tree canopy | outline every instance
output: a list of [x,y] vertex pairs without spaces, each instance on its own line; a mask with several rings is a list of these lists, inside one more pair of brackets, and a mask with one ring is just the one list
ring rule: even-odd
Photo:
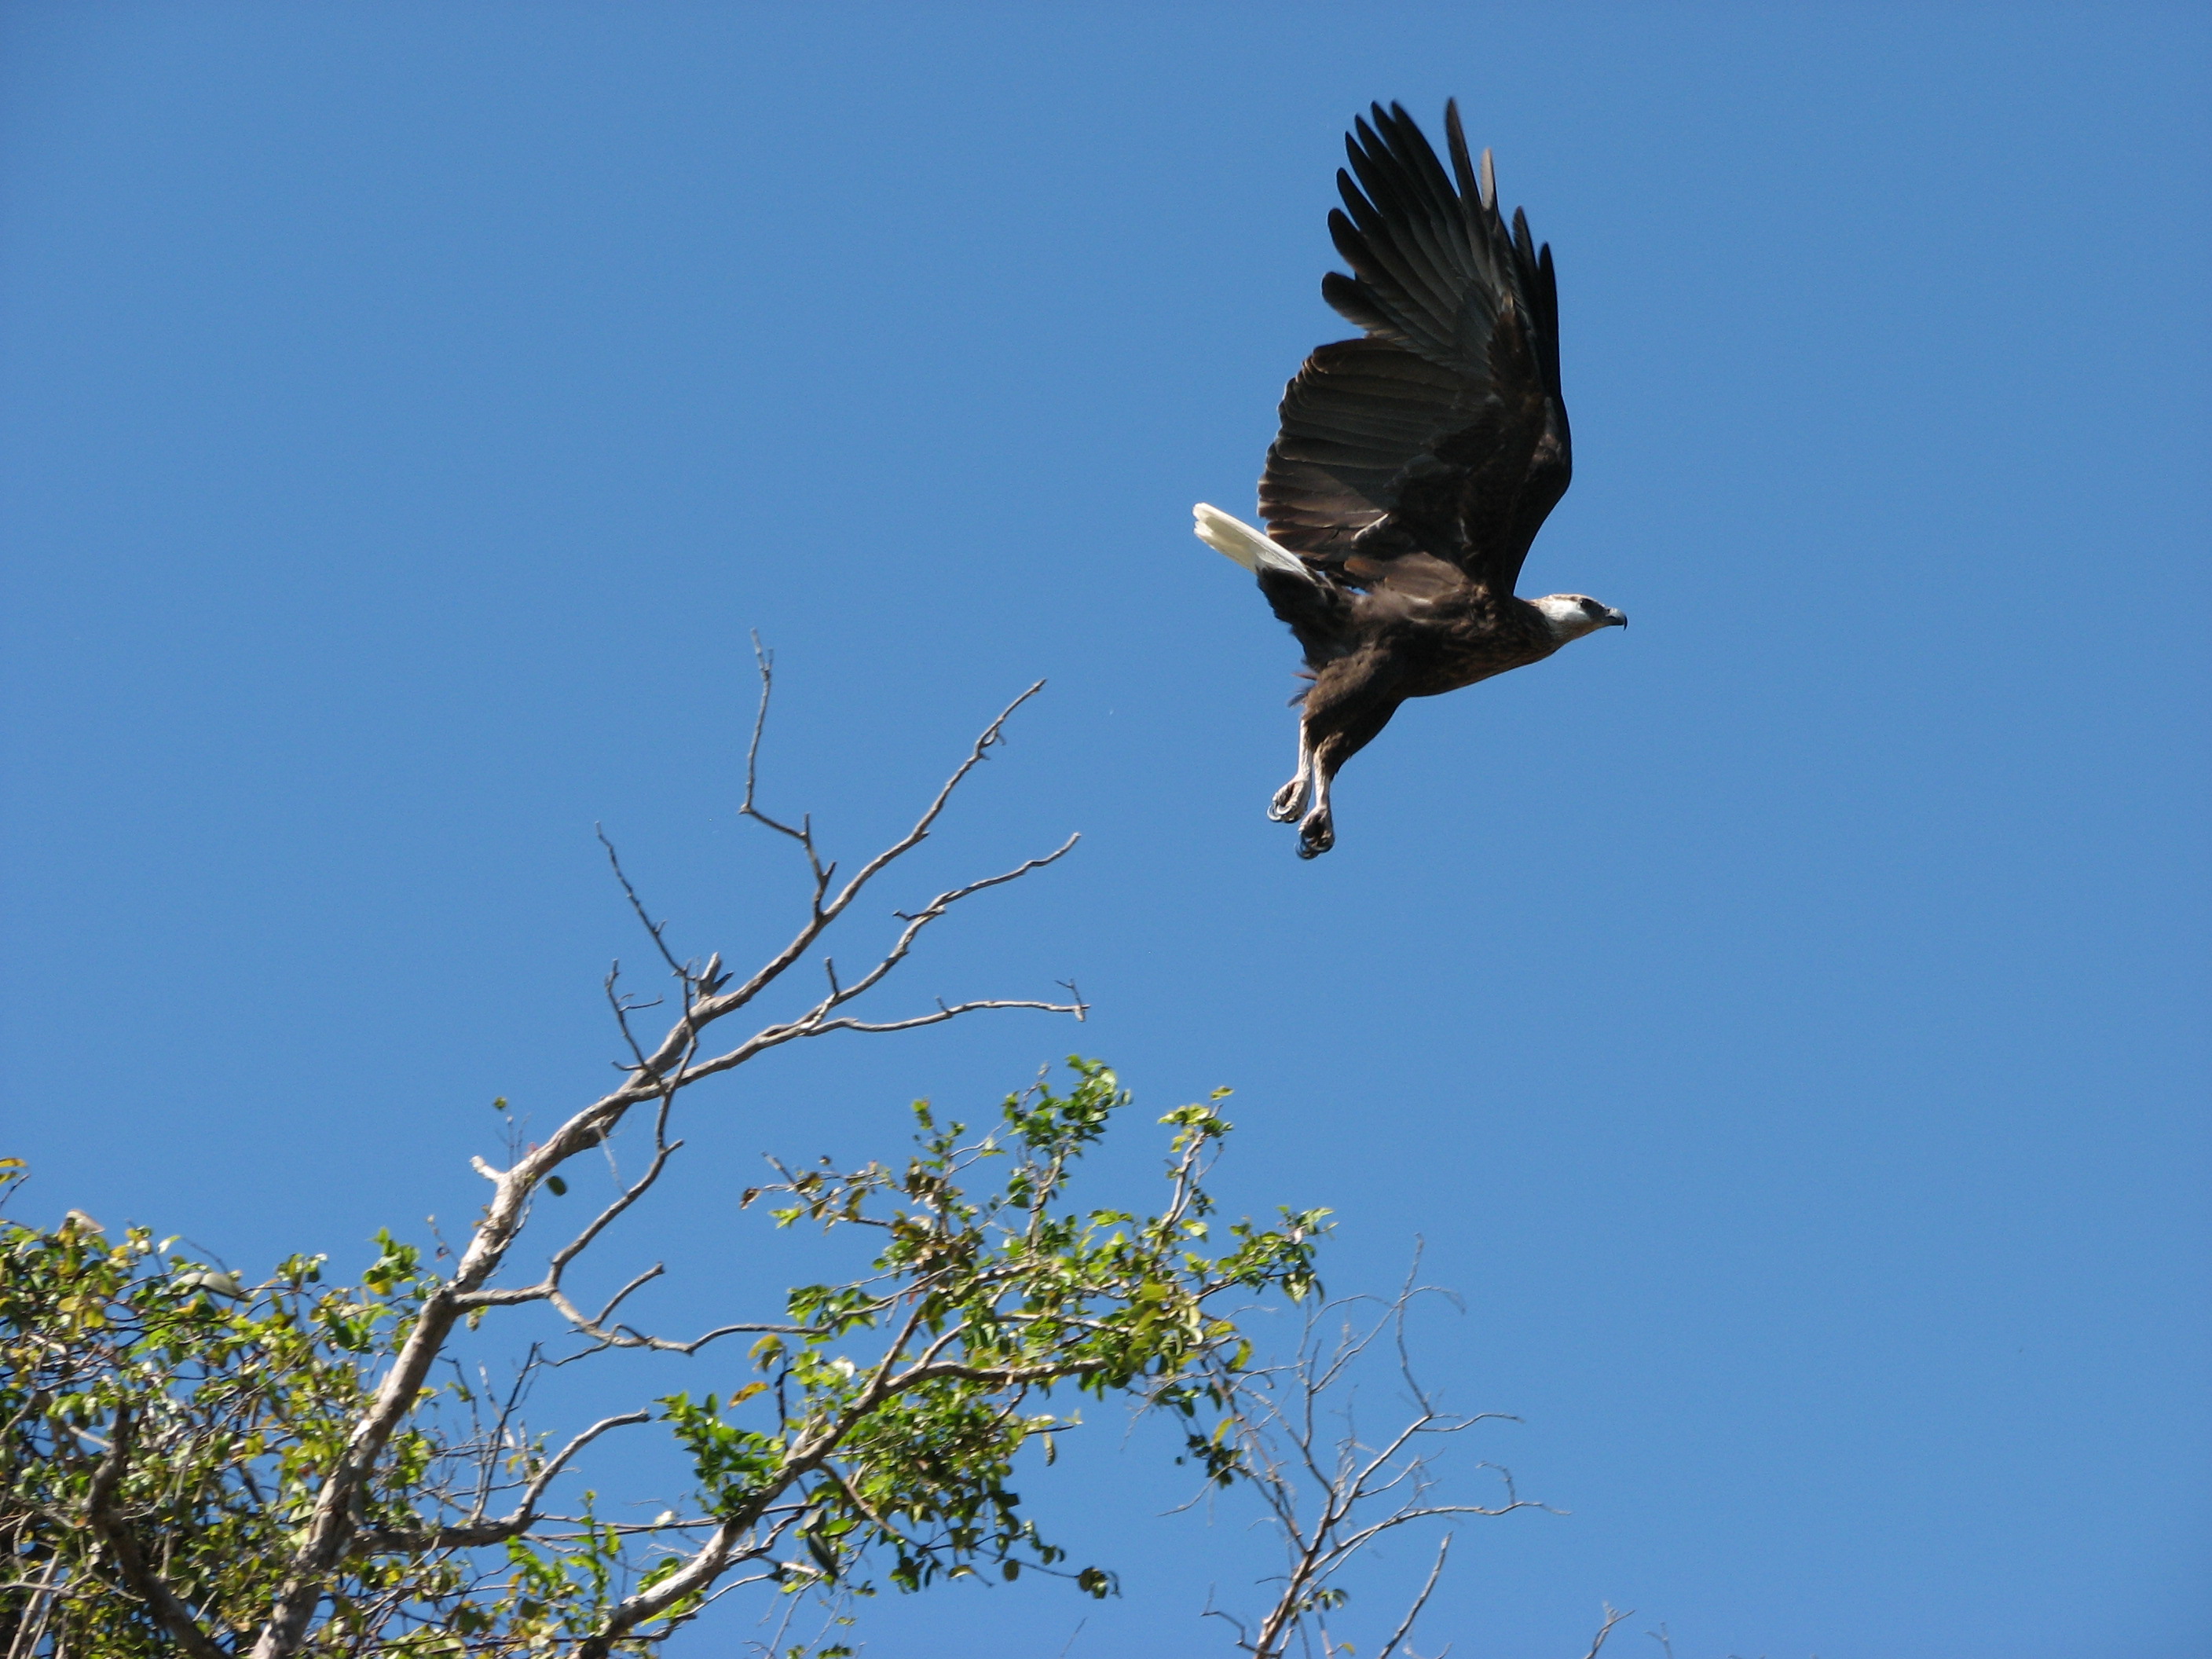
[[[1310,1295],[1322,1212],[1284,1213],[1273,1226],[1217,1223],[1202,1177],[1230,1127],[1212,1101],[1170,1112],[1165,1198],[1152,1214],[1076,1204],[1072,1167],[1130,1101],[1106,1066],[1078,1059],[1064,1092],[1042,1082],[1009,1098],[982,1134],[917,1103],[915,1142],[902,1164],[807,1170],[743,1194],[773,1205],[777,1224],[873,1229],[878,1250],[866,1276],[793,1288],[750,1349],[755,1378],[723,1396],[672,1394],[592,1425],[556,1449],[455,1364],[418,1391],[364,1483],[352,1539],[319,1589],[300,1654],[641,1653],[730,1588],[908,1589],[976,1571],[1061,1573],[1093,1595],[1110,1588],[1109,1568],[1073,1564],[1024,1516],[1014,1480],[1025,1448],[1048,1463],[1070,1398],[1120,1396],[1194,1419],[1224,1406],[1222,1382],[1251,1352],[1224,1298],[1237,1291]],[[295,1255],[253,1285],[132,1228],[118,1239],[75,1213],[51,1231],[9,1222],[0,1234],[5,1545],[11,1572],[0,1630],[14,1651],[129,1656],[252,1651],[293,1575],[295,1540],[440,1281],[414,1247],[388,1236],[357,1284],[329,1284],[321,1259]],[[689,1506],[642,1524],[604,1520],[589,1493],[555,1502],[556,1482],[599,1437],[652,1421],[683,1446],[694,1476]]]

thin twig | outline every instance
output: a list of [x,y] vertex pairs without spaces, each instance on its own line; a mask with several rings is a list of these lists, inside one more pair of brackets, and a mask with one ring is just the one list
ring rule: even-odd
[[1440,1541],[1435,1562],[1425,1584],[1398,1627],[1377,1655],[1377,1659],[1389,1659],[1410,1633],[1414,1624],[1440,1579],[1453,1535],[1448,1533]]
[[623,867],[616,848],[605,833],[602,824],[594,823],[595,836],[606,852],[610,866],[632,909],[672,973],[682,978],[690,977],[667,949],[665,939],[665,922],[653,922]]
[[1583,1659],[1596,1659],[1612,1631],[1617,1625],[1633,1614],[1634,1609],[1616,1610],[1608,1602],[1601,1605],[1605,1616],[1604,1621]]

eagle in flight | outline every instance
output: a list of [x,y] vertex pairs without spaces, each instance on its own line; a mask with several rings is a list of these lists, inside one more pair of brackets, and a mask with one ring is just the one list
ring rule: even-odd
[[1510,231],[1499,211],[1491,154],[1472,162],[1455,102],[1445,106],[1450,174],[1401,105],[1356,119],[1329,232],[1352,274],[1326,274],[1322,296],[1365,336],[1319,346],[1287,386],[1258,491],[1267,534],[1203,502],[1194,507],[1197,536],[1254,574],[1272,609],[1301,642],[1313,683],[1303,696],[1297,773],[1273,799],[1270,817],[1299,823],[1299,855],[1311,859],[1334,845],[1330,783],[1345,762],[1380,732],[1404,699],[1442,694],[1545,658],[1578,636],[1627,622],[1625,614],[1581,594],[1516,598],[1516,580],[1536,533],[1571,481],[1571,437],[1559,383],[1556,288],[1550,247],[1534,246],[1523,213],[1516,210]]

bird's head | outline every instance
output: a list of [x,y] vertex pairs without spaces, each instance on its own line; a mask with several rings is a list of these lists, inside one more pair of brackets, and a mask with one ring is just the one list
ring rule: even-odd
[[1609,607],[1587,596],[1573,594],[1555,594],[1528,601],[1543,617],[1557,643],[1562,644],[1607,626],[1627,626],[1626,613]]

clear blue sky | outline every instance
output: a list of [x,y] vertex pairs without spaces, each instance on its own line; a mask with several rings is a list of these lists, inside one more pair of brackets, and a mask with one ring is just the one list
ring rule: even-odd
[[[1071,1046],[1109,1057],[1152,1109],[1235,1085],[1231,1206],[1331,1205],[1336,1288],[1392,1283],[1418,1236],[1468,1311],[1428,1327],[1427,1370],[1459,1406],[1520,1413],[1480,1448],[1571,1517],[1516,1515],[1463,1534],[1426,1644],[1508,1659],[1579,1653],[1605,1597],[1693,1659],[2069,1659],[2212,1652],[2204,1079],[2212,27],[2203,8],[854,7],[15,4],[0,13],[0,532],[6,536],[5,1149],[37,1164],[27,1211],[149,1222],[251,1268],[300,1247],[357,1265],[372,1229],[471,1212],[496,1093],[548,1118],[598,1091],[614,1050],[598,978],[640,947],[591,836],[603,820],[684,951],[757,954],[793,914],[791,860],[734,818],[755,628],[784,670],[768,784],[849,856],[883,837],[994,708],[1033,678],[1052,682],[893,902],[1085,832],[1067,864],[945,926],[882,1007],[1079,981],[1097,1012],[1080,1031],[1034,1016],[780,1057],[699,1101],[681,1182],[605,1270],[693,1256],[657,1308],[673,1322],[762,1304],[807,1265],[729,1212],[759,1153],[891,1155],[913,1095],[976,1110]],[[1401,99],[1432,127],[1449,94],[1559,258],[1578,479],[1529,562],[1530,589],[1591,592],[1635,618],[1534,670],[1407,711],[1344,775],[1336,854],[1305,866],[1261,811],[1291,758],[1294,649],[1243,576],[1188,534],[1193,500],[1247,511],[1281,381],[1339,323],[1317,298],[1341,131],[1370,98]],[[1036,1512],[1127,1588],[1103,1608],[1035,1581],[869,1609],[870,1656],[1222,1654],[1206,1586],[1237,1596],[1253,1547],[1235,1525],[1152,1520],[1178,1488],[1113,1425],[1030,1489]],[[1151,1111],[1100,1169],[1101,1198],[1145,1199]]]

